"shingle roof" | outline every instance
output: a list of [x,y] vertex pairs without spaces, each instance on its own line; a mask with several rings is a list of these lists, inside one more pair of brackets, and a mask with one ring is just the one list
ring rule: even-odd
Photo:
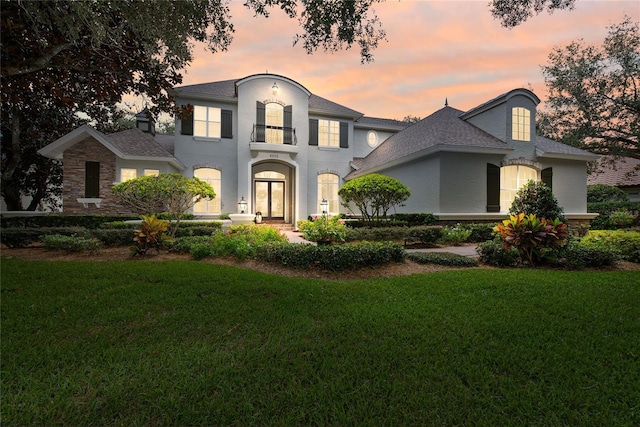
[[[132,156],[162,158],[174,159],[173,155],[149,134],[142,131],[136,128],[123,131],[104,136],[112,145],[126,156]],[[163,135],[163,139],[166,141],[166,135]]]
[[390,137],[363,159],[352,162],[353,166],[358,169],[372,169],[430,149],[453,147],[464,149],[484,151],[501,150],[507,152],[511,150],[503,141],[458,118],[463,112],[448,106],[439,110],[415,124]]
[[598,156],[587,151],[540,136],[536,136],[536,141],[534,142],[538,152],[537,156],[547,156],[558,155],[572,157],[580,157],[586,160],[595,160]]
[[609,156],[606,156],[599,160],[597,171],[588,176],[588,184],[603,184],[617,186],[635,186],[640,185],[640,159],[625,157],[617,160]]
[[[172,91],[176,94],[188,97],[190,95],[204,95],[227,100],[233,99],[237,101],[236,90],[236,82],[243,79],[234,79],[222,81],[175,87]],[[362,116],[362,113],[321,97],[317,95],[311,94],[309,101],[309,109],[318,112],[330,114],[357,118]]]
[[407,128],[411,123],[399,120],[382,118],[363,116],[358,119],[355,123],[356,126],[363,125],[367,125],[382,128],[389,128],[394,130]]

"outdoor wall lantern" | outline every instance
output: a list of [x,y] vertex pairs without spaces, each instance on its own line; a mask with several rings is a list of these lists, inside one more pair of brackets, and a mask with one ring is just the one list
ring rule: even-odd
[[272,91],[273,95],[277,95],[279,90],[279,88],[276,82],[275,81],[272,87]]
[[321,209],[323,214],[326,214],[328,210],[328,203],[327,199],[322,199],[321,204],[320,203]]
[[239,208],[241,213],[244,214],[247,208],[247,203],[244,198],[244,196],[243,195],[241,199],[238,203]]

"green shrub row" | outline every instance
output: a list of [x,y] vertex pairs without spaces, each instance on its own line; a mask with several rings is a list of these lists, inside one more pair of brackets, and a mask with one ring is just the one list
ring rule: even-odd
[[406,223],[406,225],[410,227],[419,226],[424,226],[435,225],[437,222],[437,218],[433,214],[429,213],[396,213],[389,216],[390,220],[395,221],[400,221]]
[[47,235],[42,237],[43,246],[48,249],[55,250],[63,250],[71,252],[91,252],[89,253],[97,252],[102,247],[102,243],[98,239],[92,238],[54,234],[52,235]]
[[[207,228],[214,229],[218,231],[222,230],[222,222],[200,221],[193,221],[185,222],[181,221],[178,230],[182,229],[203,228]],[[139,228],[141,221],[115,221],[102,224],[101,228],[106,229],[132,229]]]
[[600,247],[602,248],[591,247],[576,242],[572,242],[561,251],[559,261],[561,265],[571,269],[598,268],[613,266],[620,258],[618,252],[610,248]]
[[407,254],[407,258],[420,264],[433,264],[445,266],[468,267],[475,267],[479,265],[475,259],[456,254],[445,252],[413,252]]
[[636,231],[622,230],[590,230],[588,234],[580,240],[580,246],[586,248],[614,251],[621,259],[637,263],[640,263],[640,232]]
[[41,241],[41,236],[54,235],[74,236],[91,238],[91,231],[84,228],[74,227],[45,227],[41,228],[3,228],[0,234],[0,242],[10,248],[17,247],[25,247],[35,242]]
[[285,266],[304,269],[313,267],[325,270],[340,271],[364,267],[371,267],[392,262],[400,262],[404,260],[405,252],[402,245],[391,242],[361,242],[352,244],[336,245],[323,245],[319,246],[288,243],[266,244],[258,248],[257,257],[263,261],[280,264]]
[[345,240],[349,242],[360,241],[373,241],[380,242],[389,241],[404,242],[407,244],[418,243],[424,245],[435,245],[438,240],[443,236],[442,227],[438,226],[423,226],[419,227],[392,227],[370,228],[361,228],[349,229]]
[[493,230],[495,223],[469,223],[465,224],[461,224],[460,227],[471,232],[468,238],[467,237],[467,242],[479,243],[487,241],[492,240],[496,237],[496,233]]
[[[625,209],[636,214],[640,212],[640,202],[600,202],[598,203],[588,203],[587,206],[588,212],[593,213],[597,213],[600,215],[592,220],[591,221],[591,229],[596,230],[618,229],[618,226],[610,221],[611,214],[617,211],[623,210]],[[635,219],[629,226],[631,227],[640,226],[640,214]]]
[[392,220],[384,221],[380,221],[369,223],[359,220],[349,220],[345,222],[346,226],[350,228],[366,228],[364,227],[373,228],[396,227],[407,227],[408,225],[406,221]]
[[136,216],[110,215],[45,215],[41,216],[0,216],[0,226],[2,229],[9,228],[41,228],[64,227],[77,227],[91,229],[95,229],[100,227],[105,223],[138,219],[140,218]]

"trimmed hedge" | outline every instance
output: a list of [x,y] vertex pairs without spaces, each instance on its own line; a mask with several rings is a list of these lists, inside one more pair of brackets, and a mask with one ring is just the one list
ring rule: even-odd
[[413,252],[407,254],[407,258],[420,264],[433,264],[445,266],[468,267],[475,267],[479,265],[475,259],[447,252]]
[[621,259],[637,263],[640,263],[640,232],[636,231],[614,230],[591,230],[580,242],[580,247],[602,249],[617,252]]
[[0,216],[0,226],[2,229],[9,228],[41,228],[64,227],[80,227],[90,229],[95,229],[101,227],[104,223],[139,219],[137,216],[109,215],[45,215],[41,216]]
[[56,234],[52,235],[42,236],[42,241],[45,248],[53,250],[63,250],[71,252],[92,252],[90,253],[98,252],[102,245],[100,241],[94,238],[90,238],[73,236],[68,236]]
[[476,249],[479,255],[480,262],[484,264],[500,267],[513,267],[519,265],[521,261],[520,253],[514,248],[506,249],[504,248],[500,239],[495,239],[478,244],[477,249]]
[[560,264],[570,269],[597,268],[613,266],[620,258],[618,252],[614,250],[606,248],[590,247],[579,242],[577,243],[571,243],[561,250],[560,260]]
[[321,269],[335,271],[342,271],[355,268],[372,267],[391,262],[402,262],[406,254],[402,245],[391,242],[362,242],[354,244],[334,245],[324,245],[320,246],[289,243],[282,243],[261,245],[258,249],[256,258],[268,262],[276,263],[286,266],[303,269],[314,267]]
[[437,222],[437,218],[433,214],[429,213],[396,213],[389,216],[392,221],[401,221],[406,223],[408,227],[419,226],[426,226],[435,225]]
[[25,247],[42,240],[42,236],[53,235],[76,236],[80,237],[91,238],[91,232],[87,229],[76,227],[53,227],[31,228],[3,228],[0,234],[0,242],[10,248],[17,247]]
[[496,236],[496,234],[493,230],[495,223],[470,223],[466,224],[461,224],[460,227],[471,232],[467,240],[469,242],[477,243],[484,242],[489,240],[493,240]]
[[441,226],[423,226],[419,227],[394,227],[364,228],[348,229],[347,235],[345,240],[349,242],[360,241],[371,241],[380,242],[389,241],[404,242],[405,244],[418,243],[425,245],[435,245],[437,241],[441,238],[443,233]]
[[[587,203],[587,209],[589,213],[597,213],[600,215],[592,220],[591,221],[591,229],[597,230],[618,229],[616,225],[610,223],[609,216],[614,212],[621,209],[626,209],[632,212],[640,213],[640,202],[602,202],[598,203]],[[640,214],[631,226],[629,227],[640,226]]]

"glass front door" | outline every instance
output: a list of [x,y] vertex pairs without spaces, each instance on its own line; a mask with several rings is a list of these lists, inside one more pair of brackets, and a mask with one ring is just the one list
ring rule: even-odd
[[284,181],[263,181],[257,180],[255,183],[255,212],[261,212],[263,219],[272,220],[284,220],[285,208],[285,185]]

